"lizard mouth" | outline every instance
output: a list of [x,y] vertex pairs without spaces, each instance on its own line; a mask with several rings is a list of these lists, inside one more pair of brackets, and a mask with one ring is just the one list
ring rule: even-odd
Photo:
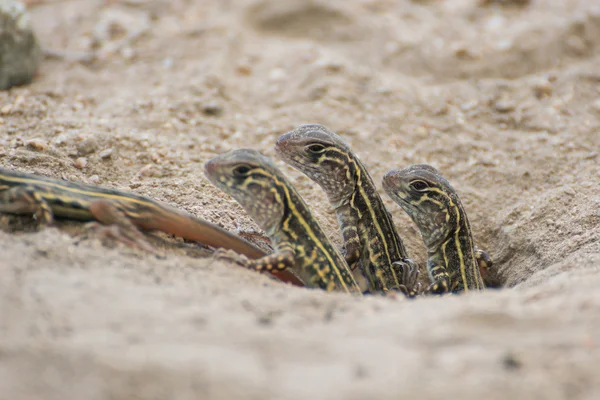
[[410,201],[405,198],[401,197],[398,194],[397,198],[400,202],[401,207],[405,209],[406,211],[410,210],[414,212],[415,211],[420,212],[421,210],[419,206]]
[[396,194],[396,197],[401,203],[411,207],[415,207],[414,206],[410,201],[406,200],[406,198],[401,196],[398,194]]

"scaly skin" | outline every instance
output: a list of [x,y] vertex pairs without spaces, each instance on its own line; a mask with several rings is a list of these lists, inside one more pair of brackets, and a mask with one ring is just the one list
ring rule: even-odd
[[448,181],[442,177],[436,169],[426,164],[420,164],[401,169],[393,169],[383,177],[383,187],[388,194],[413,220],[419,229],[427,248],[428,260],[427,266],[432,283],[428,290],[432,293],[459,292],[473,290],[484,290],[485,286],[480,273],[478,258],[484,266],[491,266],[491,261],[485,252],[478,250],[474,245],[470,225],[465,211],[455,191]]
[[409,284],[417,281],[418,269],[408,257],[405,247],[398,234],[390,214],[385,207],[367,170],[349,146],[337,135],[321,125],[312,124],[301,126],[279,137],[275,147],[276,152],[284,161],[305,174],[319,185],[326,193],[336,213],[344,240],[344,255],[351,268],[358,266],[368,282],[370,292],[380,291],[400,290],[411,296],[415,295],[418,288]]
[[[139,229],[150,231],[157,230],[199,242],[213,247],[230,249],[252,258],[264,257],[265,253],[251,244],[213,224],[166,205],[161,204],[146,197],[97,186],[59,180],[2,168],[0,168],[0,213],[23,214],[34,214],[41,225],[52,223],[55,217],[86,221],[98,221],[115,228],[111,233],[125,243],[153,252],[154,250],[144,238]],[[302,282],[296,277],[288,273],[276,275],[281,280],[299,286],[303,286]]]
[[261,271],[285,270],[292,267],[307,286],[320,288],[329,291],[339,291],[360,294],[360,290],[342,256],[330,242],[305,203],[287,179],[270,160],[254,150],[240,149],[212,158],[205,166],[205,174],[212,183],[239,202],[248,213],[267,234],[275,248],[275,253],[257,260],[248,260],[243,257],[221,254],[221,258],[229,258],[249,268]]

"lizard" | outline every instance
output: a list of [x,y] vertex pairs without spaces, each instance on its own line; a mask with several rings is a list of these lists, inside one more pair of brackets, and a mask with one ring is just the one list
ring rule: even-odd
[[274,253],[260,259],[250,260],[240,255],[221,252],[217,258],[229,260],[258,271],[267,271],[293,269],[308,287],[356,294],[361,295],[361,291],[344,259],[336,247],[332,244],[304,201],[286,177],[269,158],[252,149],[238,149],[214,157],[205,164],[205,175],[215,186],[235,199],[265,232],[270,239],[275,249]]
[[484,290],[485,286],[479,268],[492,266],[491,259],[487,253],[478,249],[474,244],[470,224],[463,206],[455,190],[445,178],[441,176],[438,170],[428,164],[416,164],[403,169],[392,169],[383,176],[383,186],[388,195],[410,216],[420,231],[427,249],[427,268],[432,282],[427,291],[435,294],[465,292],[472,290]]
[[[51,224],[55,217],[84,221],[97,221],[116,228],[113,232],[122,242],[152,251],[152,247],[145,241],[139,229],[149,231],[156,230],[179,236],[217,248],[227,248],[241,253],[252,258],[264,258],[265,252],[239,237],[213,224],[172,207],[143,196],[98,186],[59,180],[0,167],[0,213],[17,214],[33,214],[41,226]],[[289,273],[276,273],[278,279],[299,286],[304,286],[300,280]]]
[[344,242],[344,256],[351,269],[358,267],[367,280],[369,292],[381,291],[385,293],[392,289],[400,290],[411,297],[418,293],[418,266],[409,259],[405,246],[398,234],[391,216],[378,193],[374,182],[364,165],[342,138],[325,127],[317,124],[300,125],[295,129],[280,136],[275,145],[276,152],[281,159],[306,175],[320,186],[325,192],[336,214]]

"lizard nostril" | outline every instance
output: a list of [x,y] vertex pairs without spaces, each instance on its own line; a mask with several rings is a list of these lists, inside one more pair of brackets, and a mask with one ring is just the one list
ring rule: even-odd
[[286,139],[287,139],[287,134],[283,134],[285,135],[280,136],[275,145],[275,149],[277,153],[280,153],[286,150],[288,143]]
[[394,177],[393,173],[389,172],[385,174],[382,181],[384,186],[388,186],[393,185],[394,181]]
[[205,173],[208,177],[209,176],[213,175],[216,169],[215,164],[212,160],[206,163],[204,167]]

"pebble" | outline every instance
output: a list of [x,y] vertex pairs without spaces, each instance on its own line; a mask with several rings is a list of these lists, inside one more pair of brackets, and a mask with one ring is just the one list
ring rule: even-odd
[[532,84],[532,88],[535,95],[538,99],[540,98],[552,96],[553,90],[551,83],[547,79],[541,78],[537,80]]
[[79,154],[82,155],[87,155],[96,151],[98,147],[98,143],[97,142],[94,138],[90,137],[88,137],[77,143],[76,147]]
[[22,2],[14,0],[0,0],[0,41],[0,90],[5,90],[15,86],[27,84],[31,81],[38,68],[41,58],[41,49],[31,26],[25,5]]
[[89,179],[89,183],[96,185],[98,185],[101,181],[100,177],[97,175],[92,175]]
[[252,67],[248,64],[241,64],[236,67],[236,72],[241,75],[248,76],[252,75]]
[[584,181],[582,182],[581,182],[580,186],[584,188],[591,188],[597,185],[590,181]]
[[507,100],[499,100],[495,102],[494,106],[495,110],[501,113],[505,113],[513,111],[516,107],[516,105],[513,101]]
[[592,103],[592,105],[593,109],[598,113],[600,113],[600,99],[597,100]]
[[110,158],[113,152],[113,149],[111,148],[107,148],[109,149],[102,150],[99,154],[100,158],[102,159],[106,159]]
[[82,169],[86,167],[87,167],[88,162],[87,158],[83,157],[80,157],[76,159],[74,163],[75,168]]
[[564,190],[566,194],[568,194],[572,196],[576,195],[576,191],[572,188],[573,187],[567,186]]
[[202,112],[206,115],[214,116],[218,116],[222,115],[223,111],[223,108],[219,104],[212,102],[208,103],[207,103],[202,106]]
[[47,142],[44,141],[40,139],[31,139],[26,142],[27,147],[33,150],[37,151],[41,151],[45,150],[48,146]]
[[272,81],[281,81],[285,79],[286,79],[287,75],[286,71],[284,69],[280,68],[273,68],[269,73],[269,79]]

